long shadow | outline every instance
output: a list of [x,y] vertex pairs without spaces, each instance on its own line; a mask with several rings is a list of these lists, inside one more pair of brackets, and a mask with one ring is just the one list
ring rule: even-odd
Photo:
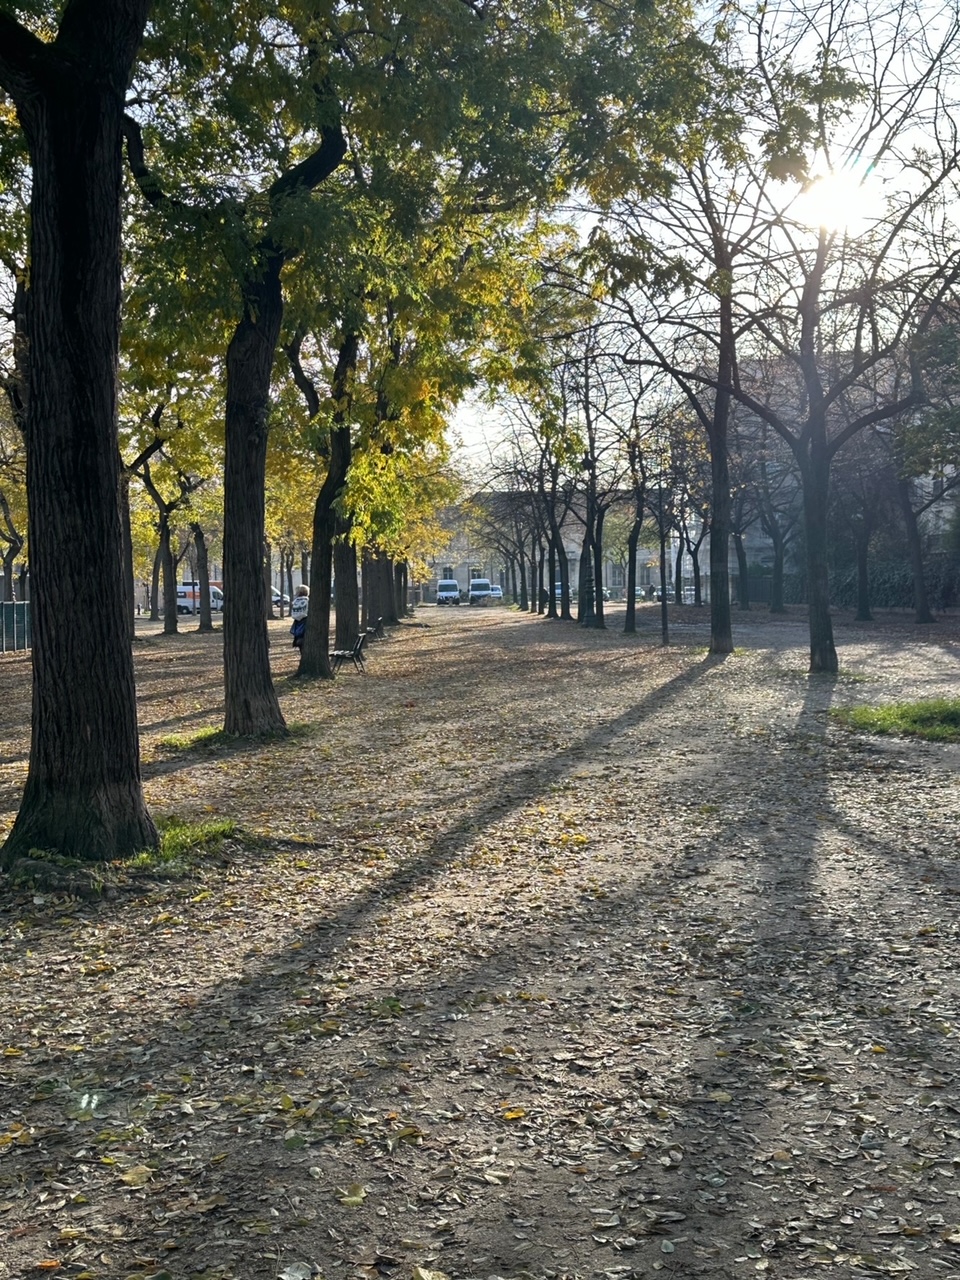
[[[104,1047],[87,1071],[106,1078],[118,1109],[151,1133],[158,1158],[186,1124],[180,1105],[206,1100],[227,1111],[224,1123],[197,1119],[195,1161],[153,1204],[199,1249],[240,1231],[270,1229],[260,1199],[273,1185],[316,1207],[320,1225],[312,1231],[281,1205],[285,1243],[331,1265],[382,1243],[383,1222],[361,1208],[340,1207],[335,1186],[370,1183],[371,1192],[388,1173],[431,1220],[452,1218],[433,1252],[456,1275],[515,1274],[532,1266],[581,1273],[577,1264],[594,1262],[596,1249],[576,1237],[608,1236],[611,1266],[627,1261],[639,1272],[657,1262],[665,1275],[731,1275],[732,1257],[718,1248],[717,1234],[742,1238],[742,1257],[783,1262],[792,1275],[861,1248],[877,1196],[889,1197],[885,1212],[912,1213],[889,1193],[868,1190],[887,1183],[898,1142],[863,1118],[882,1104],[863,1090],[881,1085],[893,1050],[889,1016],[868,1007],[862,1013],[861,971],[875,959],[855,909],[838,921],[833,901],[821,902],[822,834],[838,815],[823,765],[828,683],[810,682],[795,723],[766,753],[764,773],[750,778],[750,796],[738,792],[736,744],[702,770],[720,801],[712,837],[685,838],[674,861],[637,872],[630,887],[605,897],[573,889],[551,915],[549,865],[535,873],[542,878],[544,920],[518,937],[510,922],[465,903],[461,937],[453,936],[447,957],[431,916],[430,886],[453,868],[491,821],[500,823],[650,716],[673,707],[718,660],[705,660],[544,760],[519,767],[494,820],[481,800],[421,854],[378,876],[374,866],[358,884],[356,869],[343,868],[351,894],[281,953],[252,959],[246,976],[194,997],[188,985],[167,1021],[130,1021],[126,1039]],[[377,917],[389,907],[422,914],[433,950],[393,958],[380,1006],[350,993],[352,973],[376,962]],[[69,1180],[79,1157],[78,1135],[54,1132],[45,1142],[50,1167]],[[491,1239],[483,1264],[460,1254],[456,1215],[472,1216]],[[824,1162],[850,1168],[841,1209],[822,1203]],[[553,1037],[548,1060],[535,1059],[523,1049],[525,1032],[546,1019]],[[203,957],[203,934],[189,925],[161,944]],[[313,1073],[318,1052],[326,1065],[327,1083],[311,1101],[298,1093],[303,1072]],[[791,804],[798,772],[811,772],[806,812]],[[435,1115],[416,1110],[420,1080],[432,1080]],[[532,1148],[523,1108],[546,1108]],[[144,1239],[155,1245],[175,1228],[143,1221]],[[85,1194],[110,1193],[102,1171],[89,1170]],[[317,1103],[315,1122],[326,1136],[319,1148],[301,1112]],[[537,1218],[543,1228],[528,1247],[517,1221]],[[637,921],[650,919],[649,946],[633,949]],[[891,1054],[860,1052],[849,1026]],[[45,1071],[70,1071],[69,1056],[53,1051]],[[541,1002],[537,975],[563,990]],[[604,1205],[616,1226],[596,1228],[594,1209]],[[912,1037],[923,1053],[936,1047],[934,1034]],[[456,1172],[459,1208],[443,1192]],[[317,859],[334,866],[337,847],[318,850]],[[821,1257],[805,1242],[828,1233]],[[206,1207],[191,1216],[186,1189]],[[662,1021],[645,1027],[648,1004]],[[555,1196],[541,1214],[537,1196]]]
[[[850,834],[834,801],[836,773],[825,718],[834,687],[822,676],[811,683],[786,749],[770,755],[768,775],[753,790],[781,812],[763,819],[770,836],[758,840],[754,823],[742,853],[719,858],[722,874],[731,876],[714,912],[703,913],[700,949],[691,956],[708,988],[695,998],[711,1000],[713,1027],[665,1092],[675,1119],[666,1152],[676,1167],[649,1180],[648,1196],[685,1215],[682,1228],[701,1259],[725,1257],[711,1244],[712,1220],[729,1216],[741,1224],[740,1258],[789,1268],[790,1275],[847,1258],[900,1265],[904,1246],[897,1223],[928,1247],[920,1205],[942,1200],[929,1185],[936,1158],[908,1135],[927,1131],[923,1105],[915,1104],[918,1083],[934,1091],[947,1082],[952,1065],[943,1059],[942,1020],[950,1002],[941,987],[939,1007],[922,1014],[925,954],[914,942],[912,959],[897,959],[900,911],[913,895],[896,874],[876,883],[861,846],[844,845]],[[689,1248],[678,1248],[662,1261],[664,1273],[686,1277],[697,1272]],[[792,784],[805,763],[810,776],[802,792],[809,811],[789,815]],[[696,937],[685,912],[679,908],[672,920],[676,934]],[[904,1133],[904,1097],[916,1107]],[[849,1211],[836,1210],[838,1180]],[[902,1269],[923,1264],[919,1254]],[[876,896],[890,894],[885,911]]]
[[[52,1079],[51,1102],[35,1102],[32,1114],[43,1137],[43,1158],[66,1176],[87,1153],[76,1151],[77,1135],[62,1125],[63,1098],[91,1081],[111,1099],[104,1111],[137,1119],[159,1137],[173,1118],[182,1124],[182,1113],[168,1115],[144,1102],[141,1084],[146,1070],[151,1080],[180,1079],[174,1093],[182,1093],[184,1061],[196,1062],[192,1091],[202,1078],[217,1095],[225,1091],[227,1081],[241,1085],[252,1047],[262,1042],[262,1028],[274,1025],[281,991],[304,970],[304,959],[312,969],[349,956],[352,942],[366,924],[372,926],[387,903],[412,902],[475,841],[486,823],[493,821],[487,806],[479,805],[438,836],[423,853],[357,889],[350,899],[332,908],[306,939],[297,939],[286,953],[255,960],[239,983],[230,980],[195,1000],[188,996],[164,1023],[130,1020],[123,1040],[113,1037],[101,1052],[92,1047],[84,1062],[57,1049],[71,1027],[41,1034],[46,1046],[43,1071]],[[518,769],[509,809],[520,809],[582,758],[637,724],[654,708],[671,705],[692,687],[712,662],[706,661],[679,675],[612,719],[601,724],[552,759]],[[242,1116],[236,1140],[217,1134],[232,1154],[231,1165],[247,1162],[248,1127]],[[222,1170],[238,1200],[256,1200],[259,1190],[229,1167]],[[214,1028],[221,1022],[246,1029],[240,1045],[218,1043]],[[488,965],[483,955],[455,995],[476,987]],[[211,1180],[207,1165],[186,1176],[200,1191]],[[287,1065],[274,1063],[268,1071],[275,1079],[287,1074]],[[192,943],[199,963],[202,956],[202,935]],[[304,1038],[308,1048],[315,1045],[316,1036],[310,1031]],[[141,1222],[141,1230],[155,1240],[150,1223]],[[502,823],[505,809],[501,805],[494,820]],[[514,963],[508,952],[507,969]]]

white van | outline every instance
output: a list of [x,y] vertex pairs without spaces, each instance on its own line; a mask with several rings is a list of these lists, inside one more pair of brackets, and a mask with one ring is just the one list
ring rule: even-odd
[[438,606],[443,605],[459,605],[461,600],[459,584],[456,580],[439,580],[437,586],[436,602]]
[[[200,590],[199,583],[186,583],[177,585],[177,614],[194,614],[199,613]],[[210,605],[212,611],[222,611],[223,605],[223,595],[220,587],[210,586]]]

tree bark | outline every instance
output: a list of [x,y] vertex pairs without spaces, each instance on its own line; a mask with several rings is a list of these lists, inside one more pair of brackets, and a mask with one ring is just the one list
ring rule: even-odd
[[342,339],[331,387],[332,395],[337,405],[331,430],[328,468],[315,505],[311,557],[311,603],[298,672],[302,677],[332,679],[333,673],[329,657],[330,641],[330,600],[333,575],[333,549],[337,526],[336,502],[345,485],[351,459],[351,430],[348,419],[352,381],[359,353],[359,335],[351,333]]
[[146,20],[148,0],[90,0],[86,5],[66,5],[56,41],[43,45],[8,16],[0,16],[0,82],[13,99],[29,145],[32,172],[27,423],[27,474],[33,614],[33,707],[30,763],[20,810],[0,857],[5,868],[35,848],[91,861],[110,860],[159,844],[142,795],[133,664],[125,588],[117,420],[121,222],[121,125],[124,91]]
[[381,552],[376,556],[381,587],[382,598],[384,603],[383,618],[385,625],[399,625],[399,613],[396,595],[396,583],[392,558]]
[[773,573],[770,585],[770,613],[787,613],[783,601],[783,569],[786,552],[786,541],[777,516],[770,506],[763,516],[763,530],[773,545]]
[[348,538],[350,522],[341,521],[334,548],[334,585],[336,624],[335,645],[337,649],[351,648],[357,639],[360,627],[359,593],[357,577],[357,558],[355,544]]
[[802,475],[806,546],[807,587],[810,640],[810,672],[832,674],[838,672],[838,658],[834,642],[830,606],[828,556],[828,513],[829,459],[823,447],[813,447]]
[[224,729],[227,733],[246,736],[285,732],[286,727],[271,677],[263,576],[265,529],[264,502],[270,382],[283,311],[280,277],[282,257],[275,253],[263,263],[261,272],[245,281],[244,311],[228,346],[226,367],[225,457],[224,462],[223,606],[225,710]]
[[199,622],[198,631],[203,632],[212,632],[213,628],[211,610],[208,552],[203,528],[196,522],[192,522],[190,527],[193,534],[197,557],[197,574],[199,597]]
[[162,572],[163,594],[163,635],[174,635],[178,634],[178,613],[176,569],[170,542],[169,512],[161,508],[159,524],[159,554]]
[[[720,299],[720,346],[718,366],[718,381],[721,385],[716,394],[707,434],[711,461],[711,508],[709,548],[711,630],[710,654],[728,654],[733,652],[732,621],[729,574],[729,545],[731,533],[731,504],[728,443],[731,394],[728,388],[732,382],[736,351],[736,342],[732,319],[732,297],[726,289]],[[720,265],[733,268],[725,256]]]
[[642,528],[642,502],[639,508],[639,514],[635,516],[628,538],[627,590],[626,613],[624,629],[625,633],[636,633],[637,554]]
[[160,617],[160,587],[161,557],[159,545],[153,559],[150,593],[150,607],[149,616],[151,621],[158,621]]

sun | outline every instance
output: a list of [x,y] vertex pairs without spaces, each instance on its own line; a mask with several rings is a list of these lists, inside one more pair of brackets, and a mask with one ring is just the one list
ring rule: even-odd
[[863,229],[880,215],[882,207],[879,195],[869,176],[849,170],[837,170],[815,176],[795,200],[791,211],[800,222],[812,228],[820,228],[829,232],[856,231]]

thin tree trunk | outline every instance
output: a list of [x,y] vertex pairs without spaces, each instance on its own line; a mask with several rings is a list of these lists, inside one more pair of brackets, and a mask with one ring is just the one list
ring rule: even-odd
[[211,605],[208,552],[204,533],[201,526],[194,521],[190,526],[193,534],[197,560],[197,574],[199,597],[199,632],[213,632]]
[[936,620],[931,610],[926,587],[922,543],[917,517],[913,507],[909,479],[898,479],[897,490],[906,533],[912,573],[913,583],[915,622],[922,624],[933,624]]
[[667,530],[662,521],[663,504],[662,491],[660,495],[659,509],[661,522],[659,528],[659,567],[661,586],[661,638],[663,647],[669,645],[668,599],[667,594]]
[[782,614],[786,612],[784,601],[784,581],[785,541],[776,519],[771,519],[768,524],[768,532],[773,545],[773,561],[770,610],[771,614]]
[[639,514],[635,517],[628,536],[627,589],[626,612],[624,629],[625,633],[636,633],[637,555],[640,537],[642,530],[642,505]]
[[868,557],[871,532],[869,522],[863,521],[855,532],[855,540],[857,575],[857,608],[854,620],[868,622],[873,620],[870,606],[869,567]]
[[681,606],[683,602],[682,591],[682,571],[683,549],[683,539],[681,534],[678,546],[675,564],[674,581],[674,603]]
[[721,340],[718,381],[722,384],[716,395],[708,435],[711,459],[711,511],[709,541],[711,636],[710,654],[729,654],[733,652],[732,619],[729,574],[729,546],[731,531],[731,501],[729,477],[728,444],[730,393],[726,388],[732,382],[735,348],[730,295],[725,293],[721,300]]
[[750,611],[751,603],[748,565],[742,532],[735,531],[733,536],[738,565],[739,583],[739,607],[741,611]]
[[830,606],[828,557],[827,514],[829,474],[829,462],[823,449],[818,449],[802,472],[806,546],[807,588],[810,641],[810,672],[832,674],[838,672],[838,658],[834,642]]
[[168,513],[162,509],[160,516],[160,539],[159,552],[162,571],[163,593],[163,635],[178,635],[178,611],[176,567],[170,542],[170,529]]

